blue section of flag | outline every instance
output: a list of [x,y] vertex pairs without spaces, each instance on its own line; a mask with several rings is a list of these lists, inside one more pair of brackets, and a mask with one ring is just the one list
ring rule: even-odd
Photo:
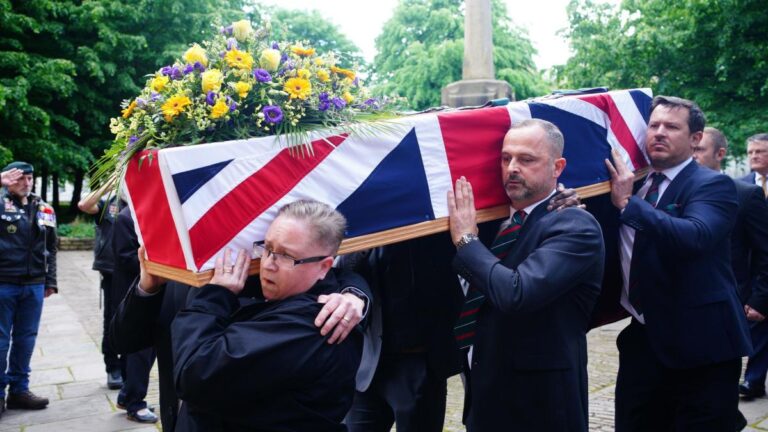
[[652,99],[649,95],[644,92],[640,90],[630,90],[629,93],[638,109],[638,110],[643,117],[647,125],[650,115],[650,108]]
[[607,130],[599,125],[578,115],[542,103],[529,103],[532,117],[549,121],[557,125],[565,138],[564,154],[563,155],[567,162],[566,167],[558,180],[567,187],[574,188],[595,184],[610,179],[603,159],[610,157],[611,148],[607,140]]
[[428,184],[415,130],[411,130],[398,145],[372,172],[355,192],[354,192],[336,208],[347,218],[348,226],[346,237],[352,237],[372,233],[392,228],[435,219],[432,207]]
[[209,180],[217,174],[233,160],[225,161],[178,173],[172,176],[175,188],[182,204]]

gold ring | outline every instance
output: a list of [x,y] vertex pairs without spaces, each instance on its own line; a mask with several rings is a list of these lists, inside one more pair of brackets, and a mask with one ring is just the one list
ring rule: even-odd
[[234,268],[234,266],[227,266],[229,267],[224,267],[223,270],[224,273],[232,273]]
[[342,318],[344,321],[348,323],[349,321],[350,323],[350,318],[349,318],[345,316],[345,317]]

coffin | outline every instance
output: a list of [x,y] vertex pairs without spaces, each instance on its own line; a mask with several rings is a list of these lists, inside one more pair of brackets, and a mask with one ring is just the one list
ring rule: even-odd
[[[365,128],[369,132],[331,135],[315,134],[311,136],[311,151],[287,148],[280,137],[268,137],[144,151],[132,158],[122,182],[140,240],[147,252],[150,272],[199,287],[210,279],[215,258],[226,248],[252,250],[253,241],[261,240],[280,206],[301,198],[312,198],[332,205],[346,216],[349,225],[340,253],[346,253],[448,230],[446,193],[457,178],[464,175],[472,184],[481,221],[508,216],[508,201],[502,186],[499,157],[502,140],[510,125],[530,117],[552,121],[564,132],[567,166],[559,180],[568,187],[577,188],[583,198],[609,192],[608,173],[603,162],[615,148],[628,166],[637,172],[648,165],[644,151],[644,138],[652,95],[648,88],[591,94],[542,98],[495,107],[416,114],[388,121],[379,127]],[[252,271],[259,269],[254,261]]]

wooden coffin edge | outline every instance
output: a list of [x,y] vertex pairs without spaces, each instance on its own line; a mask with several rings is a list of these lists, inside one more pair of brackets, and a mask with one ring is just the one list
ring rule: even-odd
[[[448,217],[434,220],[347,239],[342,242],[339,252],[340,255],[386,245],[445,231],[449,230]],[[191,286],[200,287],[206,284],[213,276],[213,270],[201,272],[195,272],[149,261],[145,261],[150,274],[184,283]],[[502,205],[486,209],[478,210],[477,215],[478,223],[509,217],[509,205]],[[610,192],[610,181],[595,184],[575,189],[581,198],[588,198]],[[260,265],[259,260],[255,259],[250,264],[249,275],[258,274]],[[648,168],[644,168],[635,172],[635,181],[644,177],[648,173]]]

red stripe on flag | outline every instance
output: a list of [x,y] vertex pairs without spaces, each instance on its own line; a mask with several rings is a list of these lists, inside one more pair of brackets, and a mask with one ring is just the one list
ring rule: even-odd
[[[138,227],[148,256],[151,261],[179,268],[186,269],[186,263],[181,245],[167,198],[159,167],[158,150],[144,150],[132,158],[126,171],[125,181],[130,195]],[[139,162],[140,158],[144,158],[140,167]]]
[[333,146],[322,140],[313,141],[314,156],[295,156],[287,149],[282,150],[278,155],[228,193],[203,215],[189,231],[191,245],[195,263],[199,267],[206,262],[258,216],[272,206],[286,194],[301,180],[316,167],[339,145],[346,139],[346,135],[326,138]]
[[630,129],[626,123],[613,98],[608,95],[593,95],[580,97],[578,98],[595,106],[607,114],[610,120],[610,127],[620,144],[627,152],[636,170],[645,167],[647,163]]
[[472,309],[461,312],[459,319],[463,318],[470,315],[476,314],[479,310],[479,308],[474,308],[476,309]]
[[470,331],[472,332],[463,333],[465,334],[456,335],[455,339],[458,341],[459,341],[475,336],[475,331]]
[[472,185],[476,208],[481,209],[510,203],[502,184],[500,158],[503,139],[510,126],[510,116],[506,107],[494,107],[465,111],[461,111],[437,115],[441,129],[453,184],[460,176],[465,176]]

